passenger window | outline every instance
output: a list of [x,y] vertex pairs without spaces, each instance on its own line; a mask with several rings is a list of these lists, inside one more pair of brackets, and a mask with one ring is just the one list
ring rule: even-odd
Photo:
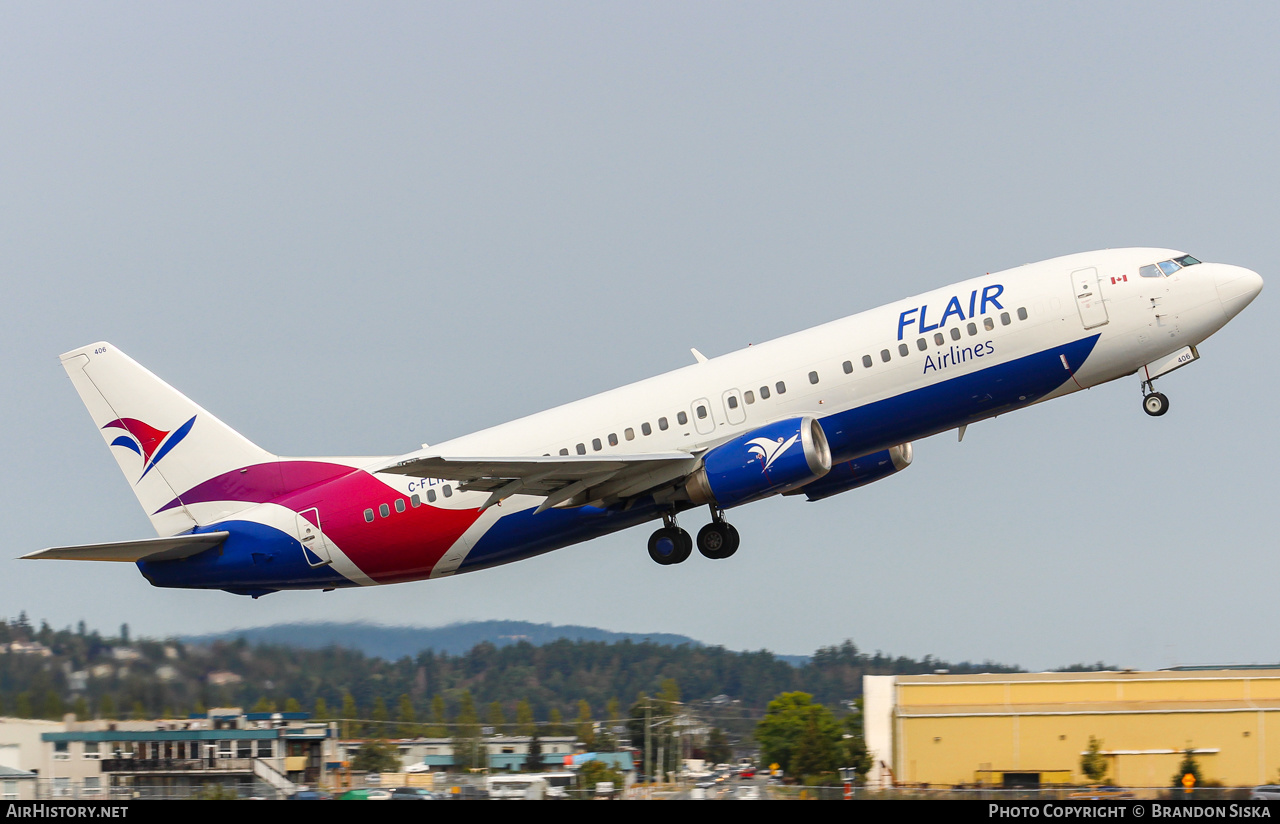
[[926,351],[928,347],[928,341],[924,338],[919,338],[917,342],[917,346],[920,351]]
[[862,358],[862,362],[865,368],[869,368],[873,365],[873,361],[870,355],[864,355]]
[[817,371],[811,371],[808,376],[810,383],[816,385],[819,381],[819,377]]
[[379,509],[379,513],[381,517],[385,518],[389,517],[390,509],[388,505],[384,503],[380,505]]
[[882,361],[886,363],[890,362],[891,358],[891,352],[887,349],[883,349],[880,354]]
[[730,409],[737,409],[739,405],[737,397],[730,395],[727,400],[727,407]]
[[941,331],[934,334],[935,345],[940,346],[944,345],[945,339]]
[[374,513],[373,509],[369,508],[364,511],[364,517],[365,521],[371,523],[374,519]]
[[641,427],[642,435],[649,436],[652,432],[652,428],[648,422],[644,422]]
[[578,443],[575,448],[578,455],[586,455],[586,448],[584,443]]
[[412,508],[417,508],[421,506],[421,497],[416,493],[411,496],[410,500],[410,504]]
[[985,330],[989,331],[993,330],[995,325],[993,319],[989,316],[984,318],[983,326]]
[[688,423],[688,416],[684,411],[680,411],[677,416],[677,420],[680,425],[684,425]]
[[635,437],[634,429],[629,427],[624,430],[624,436],[627,441],[632,441]]
[[959,341],[961,338],[961,333],[959,327],[952,327],[950,331],[950,335],[953,341]]
[[762,386],[760,389],[760,396],[762,400],[770,398],[770,389],[766,386]]
[[697,416],[700,420],[707,418],[707,411],[705,406],[699,405],[696,409]]
[[1000,317],[1002,325],[1006,326],[1011,324],[1011,318],[1008,312],[1003,312]]
[[443,487],[443,493],[444,497],[451,497],[452,493],[451,485],[445,484]]
[[559,455],[562,456],[568,456],[569,452],[568,448],[561,448],[559,451]]
[[905,357],[909,356],[909,348],[907,344],[901,343],[898,348],[900,356]]
[[592,446],[594,451],[600,451],[602,448],[602,444],[600,438],[594,438],[592,441]]
[[661,416],[658,420],[659,430],[665,431],[669,428],[669,424],[667,418]]
[[403,513],[406,509],[406,505],[404,499],[397,499],[395,502],[395,508],[398,513]]
[[617,446],[619,442],[616,433],[610,433],[608,437],[608,442],[610,446]]
[[851,374],[853,370],[853,365],[851,361],[846,360],[842,365],[843,371],[847,374]]
[[1025,307],[1020,307],[1017,311],[1017,313],[1019,320],[1027,320],[1028,316],[1027,311]]
[[975,336],[978,331],[976,323],[969,322],[967,326],[967,331],[970,336]]
[[427,494],[427,498],[428,502],[433,503],[436,501],[437,495],[434,489],[428,489]]
[[754,403],[754,393],[749,390],[744,393],[744,399],[747,405],[750,405]]
[[784,381],[778,381],[775,386],[776,390],[779,395],[786,393],[786,387]]

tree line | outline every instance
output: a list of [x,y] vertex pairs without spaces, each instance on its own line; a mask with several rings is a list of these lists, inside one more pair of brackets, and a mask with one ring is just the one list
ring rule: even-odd
[[781,693],[806,692],[819,704],[840,708],[859,697],[865,674],[913,674],[945,669],[955,672],[1015,672],[1017,668],[993,663],[971,664],[863,653],[851,641],[818,650],[807,663],[795,667],[767,651],[739,652],[713,646],[563,640],[537,646],[524,642],[499,647],[483,642],[461,656],[427,650],[391,661],[336,646],[313,650],[277,644],[250,644],[242,639],[201,644],[131,637],[126,624],[112,637],[80,626],[56,630],[43,621],[37,629],[24,615],[0,623],[0,715],[57,719],[70,712],[83,719],[181,717],[213,708],[237,706],[252,711],[302,711],[320,718],[348,720],[354,733],[396,738],[401,733],[452,735],[455,725],[490,726],[497,732],[519,732],[537,721],[551,734],[570,734],[590,720],[627,724],[628,710],[644,695],[657,695],[669,681],[705,714],[727,722],[760,720],[768,703]]

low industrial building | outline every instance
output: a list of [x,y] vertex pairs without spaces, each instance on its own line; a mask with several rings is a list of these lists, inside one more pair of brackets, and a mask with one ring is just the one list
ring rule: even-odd
[[1089,783],[1082,771],[1082,758],[1095,738],[1108,768],[1105,783],[1129,787],[1170,787],[1188,749],[1196,760],[1204,782],[1232,786],[1250,786],[1280,781],[1280,668],[1236,668],[1192,668],[1147,672],[1070,672],[1009,674],[868,676],[864,678],[865,736],[874,764],[868,783],[873,786],[909,785],[1022,787]]
[[39,770],[41,783],[49,788],[45,797],[64,798],[148,797],[184,796],[212,784],[239,795],[275,795],[292,793],[297,787],[315,785],[325,780],[328,766],[336,760],[336,731],[331,723],[311,721],[306,713],[242,713],[239,709],[229,708],[182,720],[142,722],[102,721],[69,723],[67,731],[41,733],[45,759]]
[[8,801],[15,801],[34,800],[38,798],[37,774],[7,766],[0,765],[0,799]]
[[[491,772],[520,771],[563,768],[566,759],[576,753],[574,736],[548,736],[539,738],[541,756],[538,764],[529,763],[529,748],[532,738],[528,736],[507,736],[494,735],[477,738],[473,745],[483,750],[484,767]],[[458,762],[454,754],[457,740],[450,738],[393,739],[390,743],[397,748],[403,769],[411,770],[454,771]],[[353,739],[340,742],[344,760],[349,764],[366,741]]]

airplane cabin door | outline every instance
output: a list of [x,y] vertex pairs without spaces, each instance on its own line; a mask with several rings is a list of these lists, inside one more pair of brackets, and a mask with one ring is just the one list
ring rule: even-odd
[[296,526],[298,537],[302,545],[305,559],[310,566],[317,567],[332,563],[332,558],[327,541],[321,530],[318,509],[313,507],[296,514]]
[[708,399],[704,398],[694,401],[691,405],[691,411],[693,415],[695,427],[698,433],[705,435],[714,431],[716,425],[711,410],[711,405]]
[[1089,329],[1107,324],[1109,319],[1103,298],[1101,294],[1100,283],[1096,268],[1091,267],[1072,272],[1072,287],[1080,317],[1084,328]]
[[730,389],[724,393],[722,399],[727,422],[731,425],[737,425],[745,422],[746,414],[741,393],[736,389]]

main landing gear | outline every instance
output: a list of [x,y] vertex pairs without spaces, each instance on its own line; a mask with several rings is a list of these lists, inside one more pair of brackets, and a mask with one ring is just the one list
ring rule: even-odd
[[664,526],[653,533],[648,541],[648,551],[651,558],[662,566],[681,563],[690,556],[694,544],[688,533],[677,525],[674,514],[663,515]]
[[[648,543],[648,551],[651,558],[661,565],[679,564],[691,556],[694,542],[688,533],[677,525],[674,514],[663,515],[664,526],[652,533]],[[724,520],[723,512],[713,506],[711,510],[713,520],[699,531],[696,544],[700,553],[709,559],[721,559],[730,557],[737,551],[740,541],[738,530]]]
[[702,555],[710,559],[723,559],[732,556],[738,549],[740,541],[738,530],[724,520],[723,511],[712,506],[711,511],[713,520],[699,531],[697,538],[697,546]]

